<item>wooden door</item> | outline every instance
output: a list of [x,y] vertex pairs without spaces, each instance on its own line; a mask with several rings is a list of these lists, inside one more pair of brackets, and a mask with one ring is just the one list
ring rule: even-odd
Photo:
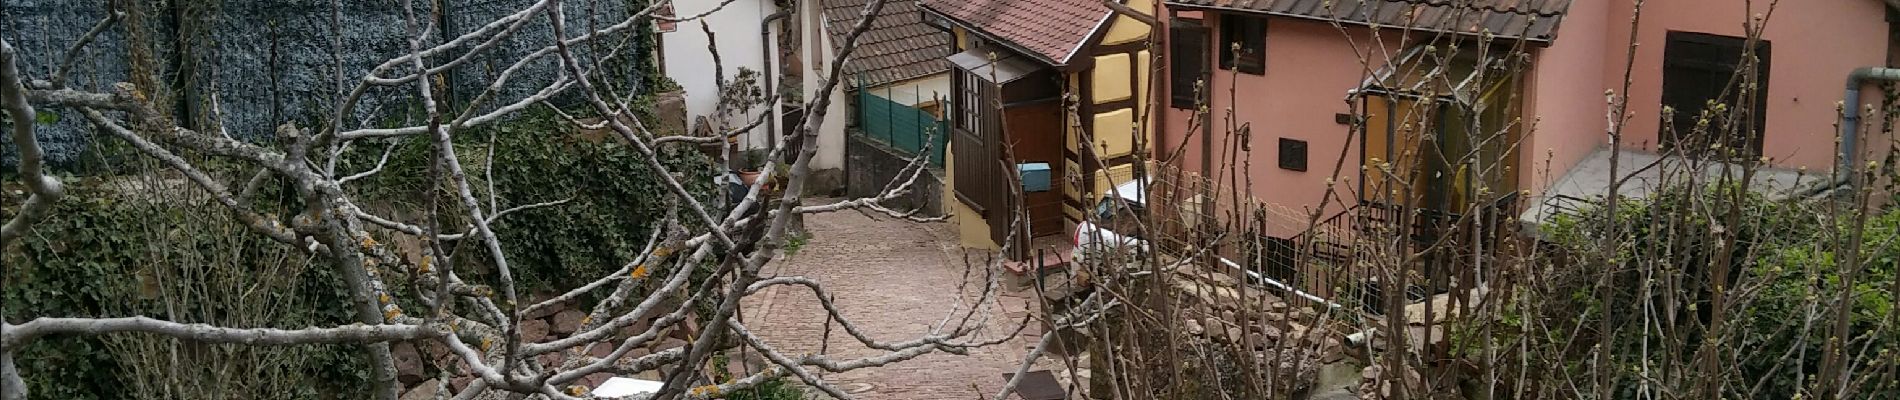
[[1419,127],[1434,125],[1437,119],[1432,102],[1421,102],[1410,96],[1391,96],[1375,94],[1365,96],[1362,110],[1367,118],[1363,135],[1362,158],[1361,201],[1397,206],[1408,202],[1422,207],[1428,200],[1430,190],[1421,190],[1433,186],[1428,179],[1431,161],[1423,158],[1431,155],[1421,151],[1421,142],[1425,139]]
[[1028,225],[1031,237],[1064,234],[1062,207],[1064,197],[1062,190],[1064,163],[1064,134],[1061,124],[1060,101],[1045,101],[1037,103],[1012,107],[1005,110],[1007,139],[1015,157],[1012,164],[1035,163],[1044,163],[1050,166],[1049,190],[1023,193],[1022,202],[1029,218]]

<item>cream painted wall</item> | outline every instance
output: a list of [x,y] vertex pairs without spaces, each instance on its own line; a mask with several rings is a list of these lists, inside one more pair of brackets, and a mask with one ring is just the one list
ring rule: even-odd
[[[681,23],[676,31],[661,33],[665,73],[680,85],[685,93],[686,107],[690,122],[701,116],[711,117],[718,100],[718,89],[711,56],[708,50],[710,39],[699,27],[697,23]],[[777,69],[763,57],[769,48],[776,55],[775,45],[761,39],[762,19],[777,10],[770,0],[736,0],[703,19],[714,29],[725,77],[732,79],[742,67],[770,74]],[[711,10],[721,3],[714,1],[674,1],[675,14],[682,16],[696,15]],[[765,126],[760,126],[744,138],[751,145],[762,146],[766,143]],[[770,107],[760,105],[750,115],[730,121],[733,126],[742,126]]]
[[946,72],[880,86],[868,89],[876,95],[907,106],[914,106],[934,101],[939,98],[945,103],[950,102],[952,96],[950,75]]

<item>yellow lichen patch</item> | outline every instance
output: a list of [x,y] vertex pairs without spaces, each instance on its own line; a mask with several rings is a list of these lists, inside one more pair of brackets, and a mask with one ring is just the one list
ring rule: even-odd
[[492,348],[494,340],[494,336],[484,336],[481,340],[479,344],[479,349],[485,352]]
[[653,252],[653,257],[657,259],[658,258],[664,258],[670,256],[673,252],[673,248],[661,246]]
[[706,385],[697,387],[691,389],[692,395],[709,397],[718,396],[721,391],[717,385]]
[[378,299],[382,304],[386,304],[390,303],[391,299],[390,295],[386,293],[380,294]]
[[361,245],[366,248],[373,247],[379,244],[371,237],[365,234],[361,241]]
[[578,397],[586,394],[587,390],[584,386],[576,385],[570,385],[568,388],[569,395]]
[[650,274],[645,264],[642,264],[635,267],[632,271],[630,275],[632,279],[637,279],[644,278]]
[[384,317],[386,321],[392,320],[402,314],[400,307],[390,306],[385,312]]

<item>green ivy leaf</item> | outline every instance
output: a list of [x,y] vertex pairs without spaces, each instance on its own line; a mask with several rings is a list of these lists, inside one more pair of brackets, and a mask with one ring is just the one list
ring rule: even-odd
[[60,116],[58,114],[45,110],[36,110],[36,123],[50,125],[56,123],[60,120]]

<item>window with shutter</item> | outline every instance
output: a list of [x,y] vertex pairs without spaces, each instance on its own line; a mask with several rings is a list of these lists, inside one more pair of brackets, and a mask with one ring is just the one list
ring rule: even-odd
[[1264,75],[1266,21],[1263,17],[1229,14],[1223,14],[1220,19],[1221,47],[1215,50],[1220,56],[1220,67],[1247,74]]
[[[1753,55],[1760,63],[1746,74],[1737,74],[1748,67],[1742,56],[1747,44],[1746,38],[1673,31],[1666,35],[1662,104],[1674,110],[1672,115],[1665,117],[1659,137],[1664,151],[1680,151],[1690,154],[1723,155],[1708,152],[1719,144],[1722,148],[1740,150],[1739,156],[1755,156],[1761,154],[1762,149],[1770,59],[1770,47],[1768,41],[1758,41]],[[1729,112],[1712,114],[1707,128],[1698,129],[1697,124],[1711,104],[1722,104]],[[1744,93],[1744,83],[1751,79],[1755,82],[1753,93]],[[1724,121],[1734,120],[1733,126],[1725,126]]]
[[1208,29],[1197,19],[1176,19],[1170,25],[1170,41],[1169,58],[1171,106],[1175,108],[1194,109],[1205,97],[1206,89],[1198,87],[1206,75]]

